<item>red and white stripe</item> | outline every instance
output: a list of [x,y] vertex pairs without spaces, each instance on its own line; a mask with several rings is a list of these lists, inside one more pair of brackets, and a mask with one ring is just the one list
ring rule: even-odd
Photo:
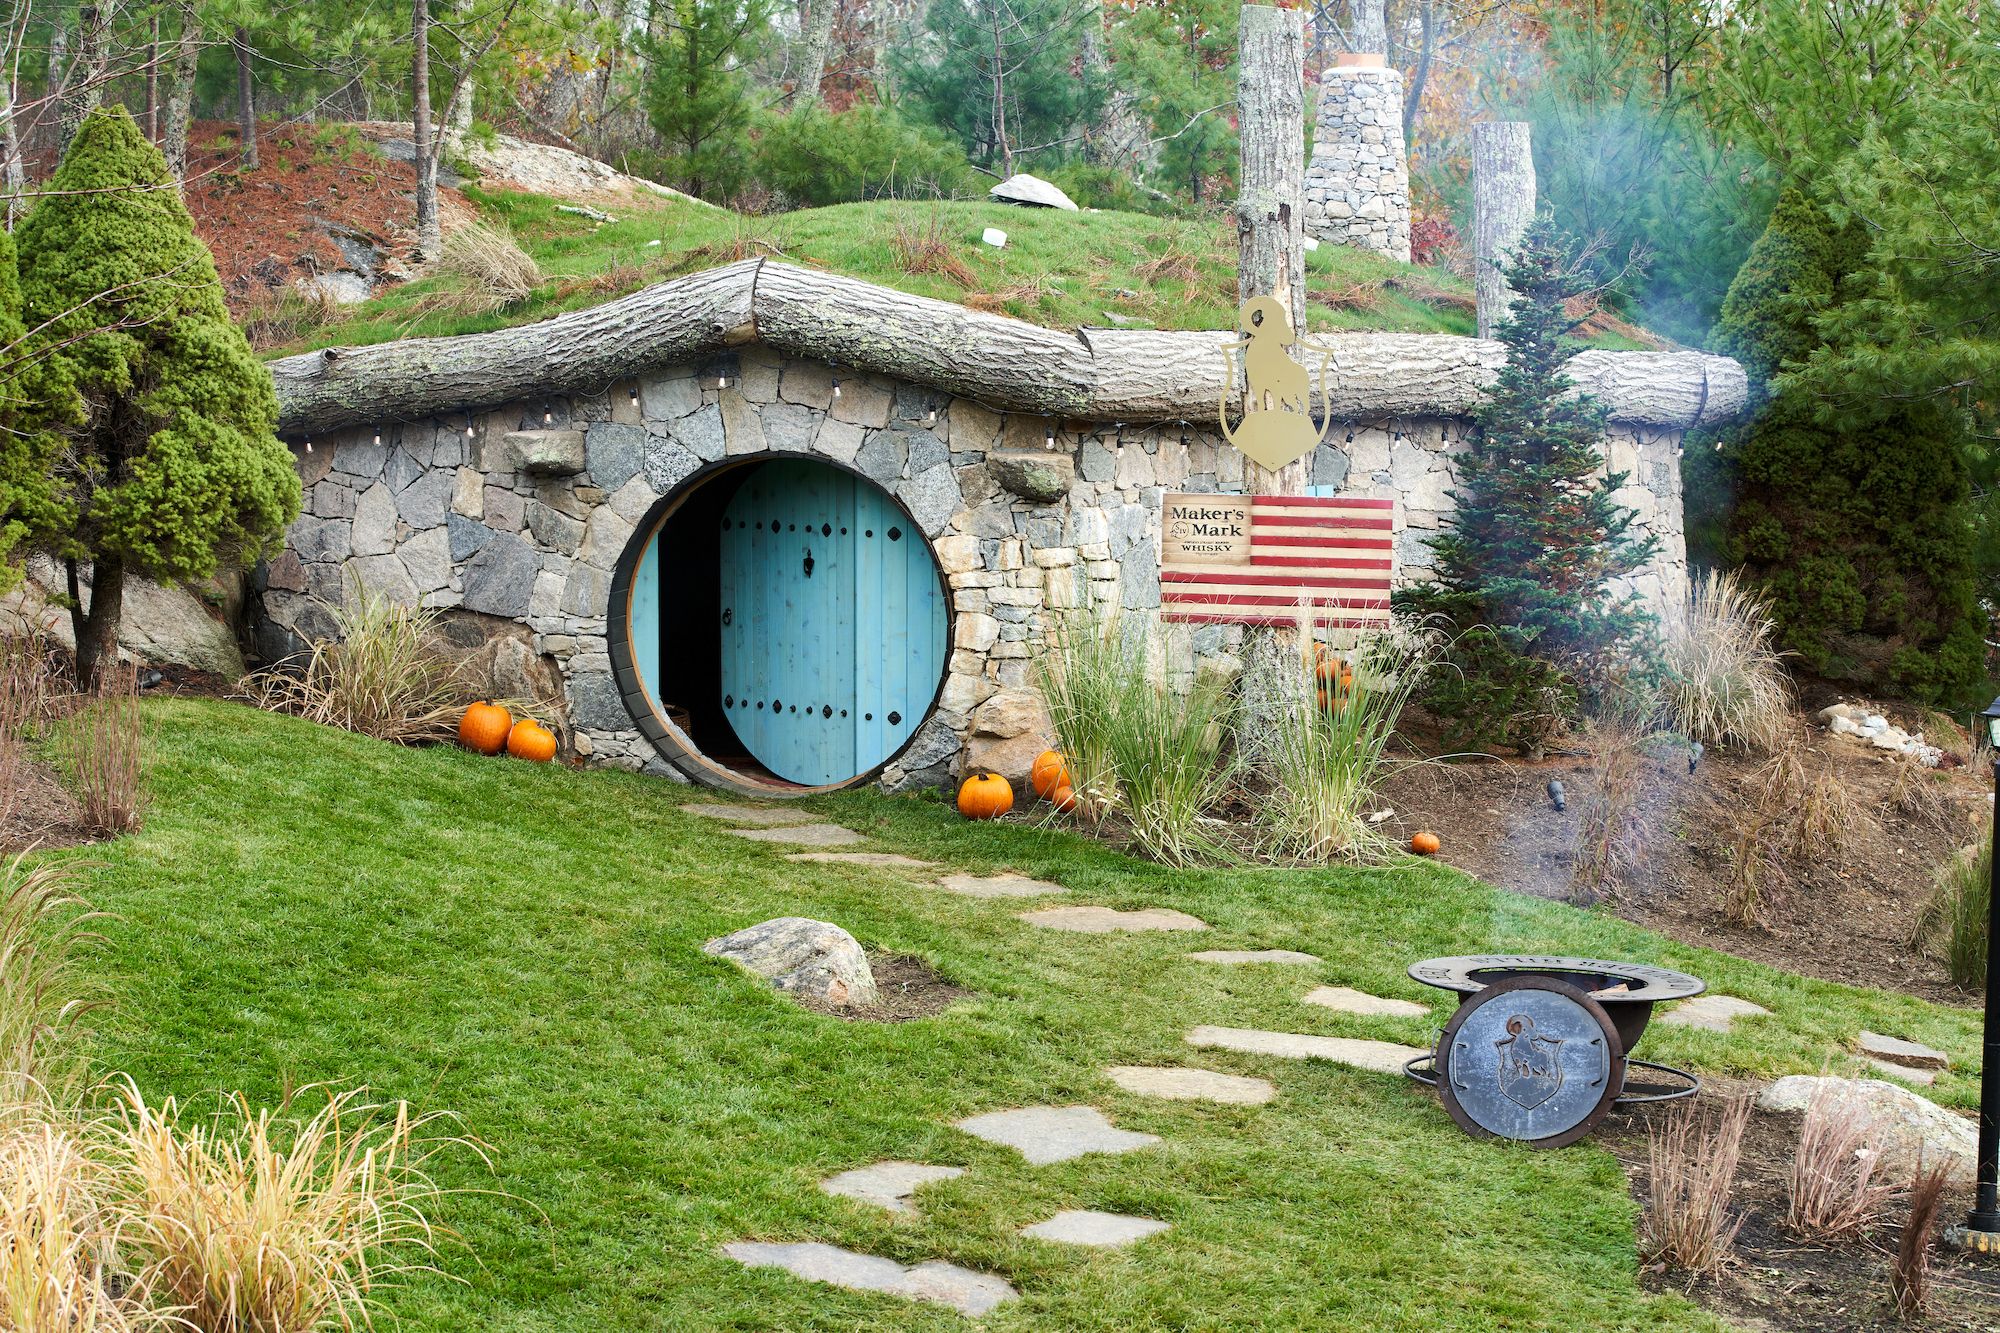
[[1167,564],[1162,570],[1163,617],[1168,620],[1279,625],[1297,624],[1299,604],[1311,600],[1318,625],[1345,628],[1373,628],[1388,623],[1393,540],[1393,501],[1361,498],[1258,496],[1252,501],[1250,565]]

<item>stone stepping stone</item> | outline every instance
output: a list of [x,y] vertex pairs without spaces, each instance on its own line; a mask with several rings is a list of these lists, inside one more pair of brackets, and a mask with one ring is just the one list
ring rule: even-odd
[[1276,1097],[1277,1091],[1273,1085],[1262,1079],[1232,1075],[1197,1068],[1117,1066],[1105,1069],[1106,1076],[1126,1090],[1136,1094],[1174,1100],[1205,1100],[1226,1104],[1255,1105],[1267,1103]]
[[1725,1033],[1731,1032],[1735,1018],[1748,1015],[1767,1015],[1772,1012],[1746,1000],[1719,994],[1706,994],[1679,1003],[1670,1011],[1657,1017],[1656,1021],[1673,1026],[1689,1027]]
[[988,1113],[955,1122],[955,1127],[986,1141],[1018,1150],[1030,1165],[1045,1165],[1093,1153],[1121,1153],[1160,1142],[1159,1136],[1119,1130],[1096,1108],[1088,1106],[1036,1107]]
[[1037,880],[1015,874],[1006,874],[985,878],[960,874],[945,877],[939,883],[941,887],[952,893],[981,898],[1030,897],[1069,893],[1069,889],[1051,882]]
[[891,1259],[863,1254],[816,1242],[784,1244],[738,1242],[722,1246],[725,1255],[748,1267],[777,1266],[804,1280],[822,1282],[852,1290],[879,1292],[948,1305],[967,1315],[983,1315],[1006,1302],[1019,1299],[1019,1292],[1003,1279],[934,1260],[909,1269]]
[[1079,906],[1047,909],[1020,915],[1020,919],[1038,927],[1084,933],[1105,934],[1117,931],[1181,930],[1207,930],[1209,926],[1196,917],[1170,909],[1144,909],[1120,911],[1099,906]]
[[1020,1232],[1021,1236],[1063,1243],[1105,1248],[1120,1248],[1149,1236],[1171,1229],[1171,1224],[1153,1219],[1084,1210],[1063,1210],[1044,1222],[1026,1227]]
[[1302,1002],[1318,1005],[1343,1012],[1364,1015],[1380,1015],[1406,1017],[1429,1017],[1431,1012],[1427,1006],[1408,1001],[1374,996],[1346,987],[1320,986],[1302,997]]
[[1863,1061],[1889,1077],[1928,1087],[1934,1085],[1937,1075],[1937,1070],[1912,1068],[1885,1060],[1864,1056]]
[[867,840],[858,834],[841,826],[824,823],[816,823],[792,827],[739,829],[725,830],[728,834],[753,841],[814,846],[835,846],[849,844]]
[[689,804],[678,807],[681,811],[706,818],[730,820],[740,823],[763,825],[797,825],[822,822],[818,816],[799,810],[740,805],[702,804]]
[[855,865],[882,868],[908,867],[913,868],[931,868],[939,864],[896,854],[870,852],[858,853],[839,853],[817,852],[788,854],[783,857],[786,861]]
[[916,1209],[905,1201],[923,1185],[935,1181],[957,1178],[966,1172],[961,1168],[890,1160],[840,1174],[820,1182],[820,1189],[830,1195],[849,1198],[873,1204],[895,1212],[915,1215]]
[[1186,954],[1190,960],[1226,965],[1261,963],[1298,964],[1318,964],[1323,960],[1311,954],[1289,950],[1267,950],[1255,951],[1233,950],[1214,950]]
[[1858,1034],[1857,1048],[1863,1056],[1874,1062],[1921,1070],[1941,1070],[1949,1068],[1950,1060],[1947,1053],[1913,1042],[1863,1030]]
[[1298,1058],[1320,1058],[1375,1072],[1401,1074],[1406,1061],[1432,1053],[1427,1050],[1394,1043],[1201,1025],[1190,1030],[1184,1040],[1195,1047],[1217,1047],[1243,1053]]

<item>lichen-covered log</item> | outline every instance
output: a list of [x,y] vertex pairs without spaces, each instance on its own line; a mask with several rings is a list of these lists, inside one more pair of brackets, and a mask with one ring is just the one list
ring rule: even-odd
[[[915,381],[1002,410],[1107,422],[1205,421],[1217,414],[1226,333],[1088,329],[1063,332],[798,266],[755,259],[679,278],[601,305],[531,325],[460,337],[411,340],[304,354],[272,363],[282,409],[281,429],[294,434],[368,423],[418,419],[552,393],[602,393],[617,381],[759,340],[783,352]],[[1324,403],[1339,417],[1374,421],[1398,415],[1466,415],[1505,358],[1501,344],[1445,335],[1348,333],[1315,338],[1335,351]],[[1603,397],[1614,420],[1678,427],[1730,418],[1747,402],[1747,381],[1736,361],[1701,353],[1592,352],[1570,363],[1579,384]]]

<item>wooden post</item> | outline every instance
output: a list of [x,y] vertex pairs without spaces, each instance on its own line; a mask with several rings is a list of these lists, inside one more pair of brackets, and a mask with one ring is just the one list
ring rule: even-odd
[[1386,55],[1388,44],[1385,0],[1359,0],[1353,7],[1353,26],[1352,37],[1354,54]]
[[1533,219],[1536,205],[1536,180],[1531,151],[1530,124],[1523,122],[1483,122],[1472,125],[1475,209],[1477,334],[1482,338],[1491,338],[1494,325],[1505,317],[1514,297],[1493,260],[1504,264]]
[[[1239,234],[1239,301],[1272,295],[1285,305],[1295,330],[1302,330],[1306,287],[1303,264],[1304,182],[1304,39],[1301,12],[1248,4],[1240,10],[1238,111],[1241,160],[1237,215]],[[1275,711],[1293,706],[1302,688],[1296,633],[1282,629],[1249,627],[1244,634],[1243,715],[1237,744],[1253,763],[1269,752],[1268,721]],[[1310,453],[1274,472],[1244,458],[1244,492],[1253,495],[1296,495],[1309,485],[1313,457]]]

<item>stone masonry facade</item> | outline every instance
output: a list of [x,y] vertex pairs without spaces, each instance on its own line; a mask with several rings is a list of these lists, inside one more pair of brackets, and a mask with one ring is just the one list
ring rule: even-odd
[[[447,638],[485,651],[501,693],[525,692],[566,708],[565,746],[592,762],[680,778],[635,727],[615,686],[607,644],[610,589],[616,564],[655,503],[706,464],[746,456],[817,455],[857,471],[896,496],[931,542],[952,591],[953,647],[937,711],[880,779],[891,790],[947,782],[971,763],[1019,776],[1047,740],[1033,658],[1052,611],[1114,604],[1127,613],[1158,611],[1161,498],[1170,491],[1241,491],[1244,457],[1198,424],[1127,428],[1001,413],[923,386],[783,356],[755,345],[741,350],[727,389],[696,365],[675,365],[593,395],[523,401],[438,421],[348,429],[293,448],[307,498],[282,554],[257,570],[259,654],[271,662],[336,633],[324,603],[340,604],[353,579],[409,604],[442,609]],[[1336,423],[1312,461],[1318,493],[1392,499],[1398,583],[1424,577],[1431,559],[1423,540],[1446,522],[1469,423],[1461,419]],[[1648,600],[1685,595],[1677,430],[1612,426],[1608,464],[1631,476],[1615,498],[1637,510],[1636,531],[1660,537],[1661,554],[1633,583]],[[1241,626],[1174,626],[1167,668],[1177,678],[1240,672]]]
[[1330,68],[1323,73],[1313,152],[1305,177],[1305,232],[1323,242],[1358,246],[1406,264],[1411,259],[1409,187],[1403,128],[1404,81],[1401,72],[1389,67],[1347,66]]

